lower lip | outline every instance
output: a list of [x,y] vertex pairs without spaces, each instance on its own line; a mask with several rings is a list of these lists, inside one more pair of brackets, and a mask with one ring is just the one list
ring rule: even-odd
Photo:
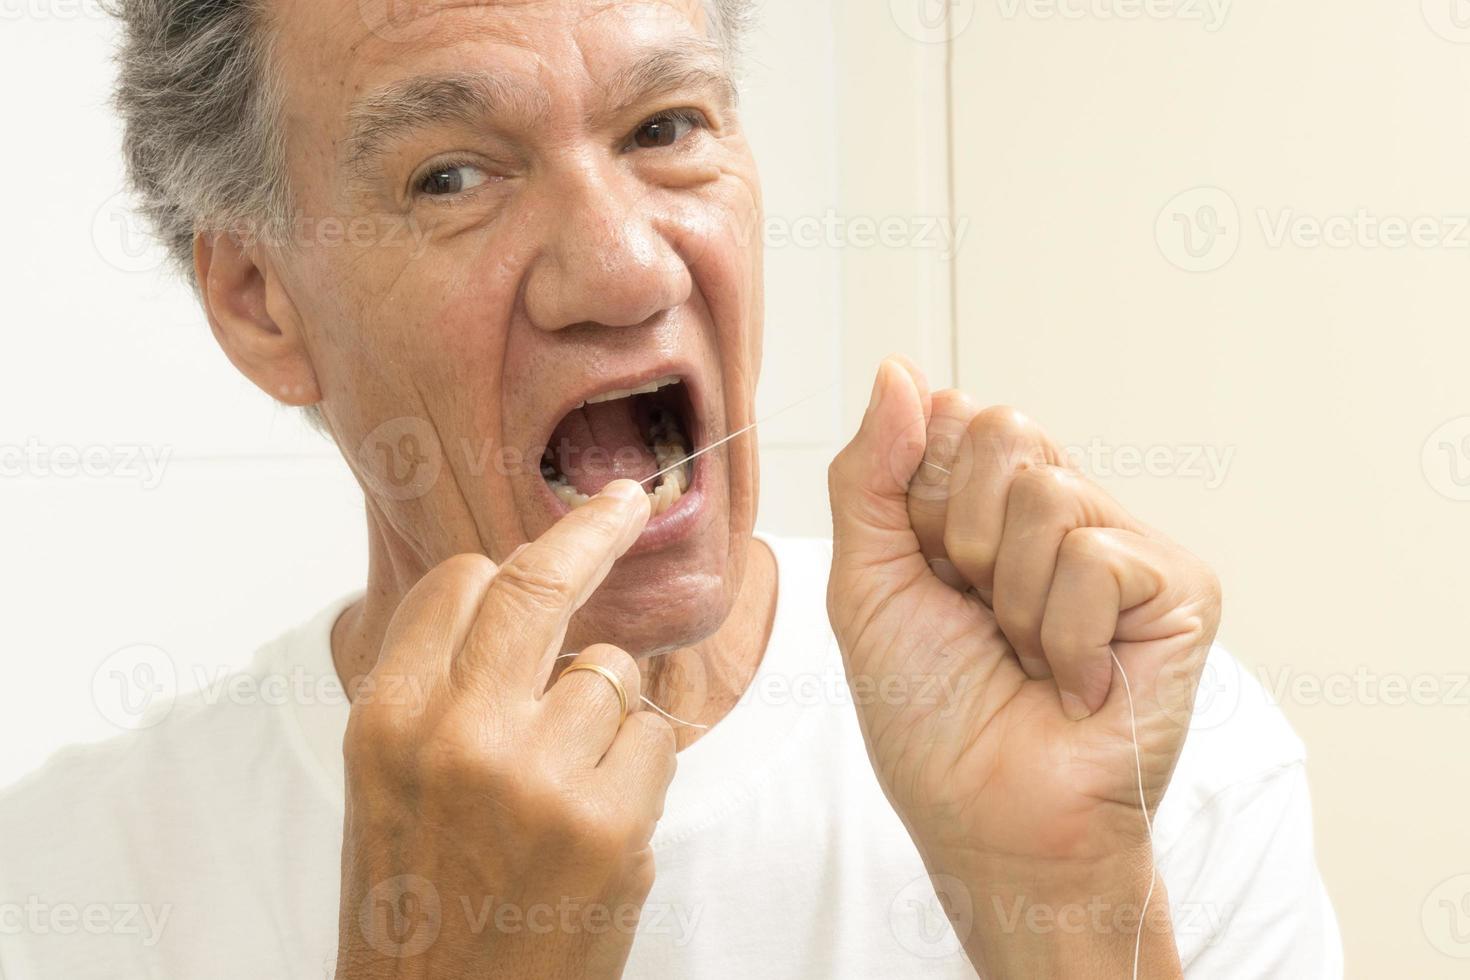
[[[647,553],[667,547],[691,535],[699,524],[708,499],[704,490],[707,455],[694,460],[693,480],[674,507],[650,519],[636,542],[625,553],[625,557]],[[545,497],[558,520],[570,513],[572,508],[555,494],[543,478],[540,482]]]

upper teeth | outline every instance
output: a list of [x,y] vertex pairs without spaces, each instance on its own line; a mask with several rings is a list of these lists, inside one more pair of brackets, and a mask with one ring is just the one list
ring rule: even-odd
[[655,393],[662,388],[680,383],[680,379],[675,375],[658,379],[636,388],[626,390],[612,391],[590,397],[575,408],[580,409],[589,404],[596,404],[614,401],[638,395]]

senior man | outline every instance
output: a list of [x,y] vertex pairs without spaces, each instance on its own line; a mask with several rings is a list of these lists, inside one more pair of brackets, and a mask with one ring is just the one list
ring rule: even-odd
[[[1315,867],[1301,746],[1263,694],[1213,642],[1220,610],[1215,577],[1072,470],[1046,435],[1019,413],[935,391],[901,358],[881,364],[862,428],[830,468],[835,544],[757,537],[755,435],[715,445],[750,424],[762,346],[761,185],[737,115],[731,64],[746,6],[734,0],[494,0],[401,7],[358,1],[119,0],[125,29],[120,95],[130,170],[148,210],[195,285],[219,346],[242,373],[280,402],[305,408],[342,449],[364,490],[370,550],[368,585],[264,649],[243,677],[330,676],[353,700],[186,698],[159,724],[118,741],[62,755],[0,803],[0,900],[46,910],[0,936],[0,970],[6,977],[935,977],[1318,976],[1338,970],[1336,928]],[[1204,671],[1232,711],[1190,723]],[[303,233],[331,222],[368,231],[326,247]],[[792,696],[814,677],[821,697]],[[54,912],[83,910],[63,929]]]

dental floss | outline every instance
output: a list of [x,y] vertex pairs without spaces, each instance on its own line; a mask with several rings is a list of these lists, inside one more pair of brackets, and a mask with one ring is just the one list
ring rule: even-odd
[[1135,759],[1135,765],[1140,804],[1150,847],[1150,883],[1142,906],[1135,944],[1132,978],[1138,980],[1141,949],[1141,940],[1149,904],[1154,890],[1157,870],[1154,854],[1154,839],[1151,820],[1149,814],[1143,779],[1135,709],[1128,676],[1115,652],[1109,651],[1122,679],[1129,711],[1130,731]]
[[[767,422],[838,386],[835,384],[819,389],[755,422],[692,454],[643,480],[639,484],[645,486],[667,473],[675,471],[698,457],[723,445]],[[686,721],[671,714],[648,698],[640,694],[640,700],[650,708],[671,722],[684,727],[701,730],[708,730],[710,726]],[[556,660],[568,659],[579,655],[574,653],[558,656]]]
[[[1141,940],[1147,913],[1155,886],[1157,870],[1154,854],[1154,838],[1143,779],[1140,747],[1138,742],[1136,713],[1128,676],[1115,652],[1110,649],[1110,655],[1117,668],[1123,684],[1129,713],[1131,739],[1135,760],[1135,766],[1140,806],[1150,847],[1150,864],[1151,878],[1140,913],[1140,920],[1136,934],[1132,973],[1132,980],[1138,980],[1141,951]],[[948,475],[953,475],[951,471],[926,459],[922,462]]]
[[[1122,680],[1129,712],[1130,728],[1140,806],[1150,847],[1150,881],[1140,913],[1140,919],[1135,939],[1132,973],[1132,980],[1138,980],[1141,954],[1141,942],[1148,909],[1154,891],[1157,875],[1157,868],[1154,856],[1154,838],[1142,773],[1141,751],[1138,739],[1136,713],[1130,684],[1126,671],[1116,653],[1110,650],[1110,654]],[[831,388],[816,392],[772,414],[749,425],[642,481],[644,485],[729,442],[775,417],[825,392]],[[695,724],[681,720],[665,711],[646,697],[640,696],[642,701],[670,721],[687,727],[708,730],[709,726]],[[952,477],[952,471],[926,459],[921,462]],[[576,656],[570,653],[556,659]]]
[[827,393],[838,385],[834,384],[818,390],[768,415],[700,450],[640,481],[640,485],[647,485],[665,474],[675,471],[697,458],[723,445],[820,395]]
[[[1150,848],[1151,861],[1150,865],[1151,879],[1140,913],[1140,920],[1136,936],[1131,980],[1138,980],[1141,951],[1141,940],[1148,909],[1154,889],[1157,871],[1154,855],[1154,839],[1143,780],[1140,748],[1138,740],[1136,714],[1129,680],[1121,662],[1115,653],[1110,648],[1110,654],[1119,672],[1124,688],[1129,712],[1131,741],[1135,758],[1135,766],[1140,804]],[[948,475],[953,475],[951,471],[928,460],[922,462]]]

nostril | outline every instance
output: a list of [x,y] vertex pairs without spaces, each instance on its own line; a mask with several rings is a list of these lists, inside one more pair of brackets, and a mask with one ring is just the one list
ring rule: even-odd
[[693,294],[693,277],[681,257],[659,235],[647,230],[629,235],[619,235],[604,242],[560,242],[538,258],[529,273],[523,298],[530,323],[544,330],[562,330],[578,326],[631,327],[643,325],[659,314],[683,305]]

